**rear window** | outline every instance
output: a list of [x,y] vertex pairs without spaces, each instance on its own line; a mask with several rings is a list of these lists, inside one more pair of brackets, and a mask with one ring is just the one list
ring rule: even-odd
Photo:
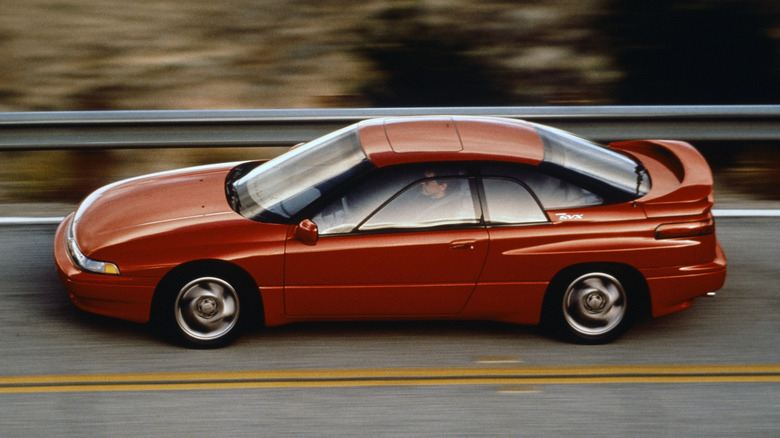
[[645,169],[640,163],[605,146],[589,140],[555,128],[533,124],[544,143],[544,163],[563,168],[589,178],[597,180],[615,189],[630,195],[633,200],[648,193],[650,189],[650,179]]

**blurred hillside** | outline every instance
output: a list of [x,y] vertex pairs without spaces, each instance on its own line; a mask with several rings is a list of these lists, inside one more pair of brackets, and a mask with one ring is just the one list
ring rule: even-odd
[[780,96],[777,59],[780,24],[777,1],[667,0],[538,0],[473,2],[465,0],[392,1],[388,0],[337,1],[333,0],[203,0],[5,0],[0,19],[0,111],[152,109],[285,108],[403,106],[610,104],[633,103],[748,103],[777,102]]

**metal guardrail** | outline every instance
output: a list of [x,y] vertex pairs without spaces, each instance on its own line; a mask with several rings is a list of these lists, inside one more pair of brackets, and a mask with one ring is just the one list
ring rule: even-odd
[[30,112],[0,113],[0,151],[94,149],[226,147],[262,146],[289,146],[309,140],[357,121],[377,117],[425,115],[474,115],[516,118],[547,124],[587,137],[602,141],[655,138],[677,139],[693,141],[700,140],[780,140],[780,105],[757,105],[753,106],[594,106],[572,107],[475,107],[441,108],[237,110],[189,111]]

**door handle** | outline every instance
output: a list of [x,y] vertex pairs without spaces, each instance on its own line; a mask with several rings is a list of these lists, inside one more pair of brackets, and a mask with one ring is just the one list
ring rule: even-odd
[[467,241],[459,241],[451,242],[449,245],[449,249],[454,250],[471,250],[475,249],[476,241],[474,240],[471,240]]

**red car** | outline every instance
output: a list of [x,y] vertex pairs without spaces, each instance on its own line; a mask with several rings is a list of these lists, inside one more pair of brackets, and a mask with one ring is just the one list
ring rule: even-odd
[[216,347],[233,341],[247,322],[260,320],[269,326],[301,321],[403,319],[480,319],[526,324],[547,323],[566,339],[583,343],[609,342],[624,333],[635,318],[645,312],[658,317],[689,307],[697,297],[719,289],[726,279],[726,259],[714,233],[712,175],[703,157],[689,144],[677,141],[632,141],[603,146],[554,128],[511,119],[443,116],[366,120],[297,147],[273,160],[207,166],[142,176],[103,187],[90,195],[58,228],[54,246],[57,269],[73,303],[87,311],[138,322],[155,321],[185,346]]

